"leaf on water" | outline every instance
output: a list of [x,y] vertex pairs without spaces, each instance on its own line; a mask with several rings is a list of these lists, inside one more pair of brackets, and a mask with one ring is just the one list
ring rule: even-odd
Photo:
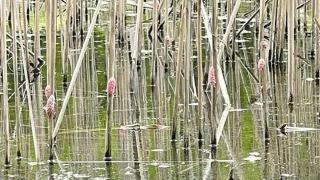
[[250,155],[249,156],[243,159],[243,160],[248,161],[254,163],[254,162],[262,159],[263,158],[259,157]]
[[252,32],[247,30],[243,30],[242,33],[243,34],[251,34]]
[[254,162],[262,159],[260,156],[260,153],[258,152],[250,152],[248,157],[247,157],[242,160],[248,161],[254,163]]
[[198,106],[198,103],[196,102],[192,103],[190,103],[189,106]]
[[288,127],[288,125],[285,129],[286,132],[296,132],[311,131],[316,131],[320,130],[320,129],[311,128],[299,127]]
[[280,175],[283,177],[293,177],[295,175],[293,174],[288,174],[284,173]]
[[306,78],[306,81],[310,81],[308,82],[315,80],[312,78]]
[[125,175],[129,176],[134,174],[134,170],[135,171],[132,167],[129,166],[125,168]]
[[138,123],[134,123],[136,124],[132,124],[121,126],[119,127],[121,128],[115,128],[113,129],[126,130],[136,130],[141,129],[145,129],[149,128],[146,126],[142,126]]
[[90,178],[93,180],[103,180],[112,179],[110,178],[100,177],[96,177],[94,178]]
[[171,167],[171,165],[167,163],[162,163],[157,167],[162,168],[167,168]]
[[255,102],[254,104],[259,106],[263,106],[263,103],[259,102]]
[[15,178],[19,176],[15,175],[14,175],[8,174],[10,175],[6,175],[11,178]]
[[171,126],[158,125],[156,125],[157,129],[160,130],[165,129],[170,127]]
[[244,109],[238,108],[240,109],[230,109],[229,112],[239,112],[244,111],[249,109]]
[[235,40],[235,42],[240,43],[249,42],[249,40],[241,39],[237,40]]
[[73,174],[73,177],[78,178],[89,178],[90,176],[89,175],[81,174]]
[[149,164],[152,166],[156,166],[156,167],[160,165],[158,164],[160,163],[154,162]]
[[157,152],[163,152],[165,150],[163,149],[153,149],[150,151]]
[[145,55],[147,54],[151,54],[152,52],[152,50],[147,50],[143,49],[142,51],[141,49],[141,53]]
[[43,165],[47,163],[44,162],[28,162],[28,165],[33,166],[39,165]]
[[126,16],[129,17],[135,17],[136,15],[136,13],[127,13]]
[[258,152],[250,152],[249,155],[254,156],[260,156],[260,153]]
[[235,161],[233,160],[215,160],[216,162],[225,163],[233,163]]
[[226,20],[227,18],[227,16],[218,16],[218,20]]

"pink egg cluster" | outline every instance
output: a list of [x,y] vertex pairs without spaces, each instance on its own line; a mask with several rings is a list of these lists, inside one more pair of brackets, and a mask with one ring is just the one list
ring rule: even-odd
[[50,86],[51,85],[47,85],[45,89],[45,92],[44,92],[47,99],[47,102],[43,109],[45,110],[47,115],[49,119],[52,119],[53,116],[55,111],[55,98],[53,94],[52,95],[52,90]]
[[257,67],[259,72],[262,72],[264,70],[265,64],[265,60],[263,59],[259,59]]
[[107,85],[107,91],[106,89],[108,96],[112,96],[115,92],[116,88],[116,82],[115,77],[114,79],[113,77],[109,79]]
[[214,87],[216,87],[216,78],[215,71],[213,66],[211,66],[209,70],[208,79],[208,83]]

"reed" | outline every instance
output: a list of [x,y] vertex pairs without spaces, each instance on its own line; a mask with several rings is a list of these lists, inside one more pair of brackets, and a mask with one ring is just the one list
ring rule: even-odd
[[[183,42],[184,32],[183,30],[180,34],[179,32],[179,37],[178,52],[176,57],[177,61],[176,67],[175,82],[174,94],[173,101],[173,106],[171,118],[172,120],[172,129],[171,138],[172,140],[176,140],[177,132],[177,120],[178,122],[177,113],[178,105],[180,98],[181,95],[180,94],[181,78],[182,62],[181,63],[182,59],[183,49]],[[184,23],[186,22],[182,21],[180,24],[180,25],[179,29],[183,29]]]
[[[239,158],[250,149],[257,148],[264,160],[260,175],[266,177],[273,176],[269,166],[272,162],[283,165],[277,175],[287,171],[298,174],[298,151],[289,147],[296,145],[296,134],[292,133],[283,138],[276,129],[283,123],[293,125],[320,126],[312,120],[319,119],[319,57],[320,6],[317,0],[261,0],[252,2],[237,0],[217,1],[191,0],[122,0],[114,1],[104,0],[94,1],[60,0],[10,1],[0,2],[0,50],[1,70],[0,87],[2,140],[5,164],[9,165],[12,159],[9,152],[16,150],[18,161],[22,155],[29,159],[34,156],[38,163],[48,154],[51,165],[57,153],[72,152],[71,158],[79,162],[83,160],[81,155],[93,151],[83,158],[88,161],[103,156],[108,165],[118,160],[122,162],[119,169],[125,164],[128,175],[132,171],[138,179],[153,178],[164,179],[170,177],[162,167],[164,162],[171,164],[177,180],[183,175],[190,177],[201,176],[205,179],[227,172],[219,165],[221,156],[231,162],[228,177],[246,179],[244,172],[249,171],[239,164]],[[51,87],[58,103],[57,119],[53,116],[48,116],[48,127],[43,115],[43,82]],[[319,145],[313,138],[308,139],[308,150],[305,157],[316,160],[318,148],[312,148],[312,144]],[[158,168],[148,166],[148,172],[155,170],[157,175],[147,174],[143,165],[154,159]],[[55,147],[54,140],[59,134],[63,140],[71,138],[70,148],[64,141]],[[61,170],[64,163],[56,158]],[[35,150],[28,150],[30,141]],[[113,173],[114,168],[108,167],[108,173]],[[75,171],[80,174],[80,162]],[[61,132],[63,120],[66,128]],[[102,91],[108,80],[106,92]],[[46,148],[45,142],[49,143],[49,152]],[[197,143],[199,151],[193,151]],[[299,134],[298,140],[306,137]],[[48,128],[48,138],[44,135]],[[319,137],[311,133],[310,137]],[[52,165],[49,171],[54,172]],[[69,157],[62,154],[63,159]]]
[[16,30],[17,32],[16,25],[17,27],[16,18],[16,11],[15,9],[17,8],[15,0],[14,0],[12,1],[11,2],[11,12],[12,20],[11,25],[12,23],[11,31],[13,39],[12,42],[13,43],[12,50],[13,67],[14,75],[14,79],[15,99],[15,113],[16,125],[17,145],[17,153],[16,151],[17,160],[20,160],[21,156],[21,143],[20,139],[21,129],[21,118],[20,109],[21,107],[19,86],[18,81],[19,83],[18,70],[18,63],[17,52],[18,54],[17,47],[17,35]]
[[190,133],[190,124],[189,122],[190,118],[190,114],[186,112],[190,112],[190,87],[191,65],[191,51],[187,50],[192,48],[191,41],[191,1],[185,0],[184,4],[185,6],[185,22],[184,26],[185,34],[185,40],[184,38],[185,45],[184,47],[186,51],[185,50],[184,61],[184,111],[184,129],[183,127],[184,133],[184,147],[185,149],[189,148],[189,144],[190,144],[189,140],[190,136],[189,131]]
[[[34,113],[32,103],[30,88],[31,90],[29,81],[30,83],[28,72],[28,48],[27,43],[25,43],[25,47],[21,47],[21,52],[23,68],[23,76],[25,80],[25,86],[27,94],[28,107],[29,113],[29,120],[31,125],[32,135],[34,147],[36,161],[39,162],[40,160],[40,156],[39,147],[36,130],[36,125],[34,117]],[[20,42],[23,42],[22,31],[23,28],[24,30],[24,37],[27,37],[26,26],[26,21],[27,21],[25,13],[23,13],[22,17],[16,20],[23,19],[23,23],[20,21],[21,22],[18,30]],[[26,8],[24,1],[23,1],[22,5],[22,9]],[[27,38],[24,38],[25,42],[27,41]],[[24,10],[22,11],[25,12]]]
[[132,47],[133,52],[132,53],[132,62],[130,67],[131,71],[130,76],[130,87],[129,89],[131,89],[134,91],[131,95],[131,98],[132,102],[136,101],[136,105],[134,107],[128,106],[129,107],[133,108],[135,111],[135,115],[136,117],[134,121],[140,123],[141,119],[140,113],[141,111],[141,106],[140,102],[137,97],[139,97],[140,91],[137,86],[139,81],[138,77],[137,66],[138,61],[141,62],[141,48],[143,43],[142,40],[142,35],[143,9],[143,1],[139,0],[137,4],[136,21],[135,20],[134,33]]
[[113,96],[114,92],[112,92],[115,87],[116,89],[116,81],[114,78],[114,66],[116,61],[115,40],[115,24],[116,14],[115,12],[116,8],[116,4],[115,2],[111,2],[110,16],[109,37],[109,53],[108,64],[109,66],[107,71],[108,73],[108,77],[110,78],[107,84],[107,89],[106,91],[108,95],[108,107],[107,111],[106,128],[106,136],[105,134],[106,142],[106,150],[104,160],[107,161],[111,161],[111,153],[112,137],[111,139],[112,132],[112,128],[111,128],[113,120]]
[[79,74],[83,59],[89,43],[90,38],[92,35],[92,34],[97,17],[102,5],[102,1],[100,0],[99,1],[95,9],[90,25],[88,29],[87,35],[84,42],[79,56],[78,61],[74,70],[73,73],[67,92],[60,111],[54,130],[52,134],[52,137],[56,137],[63,119],[64,114],[66,110],[67,106],[69,100],[76,81]]
[[202,30],[201,13],[201,8],[202,0],[198,0],[197,3],[197,33],[197,56],[198,60],[197,62],[198,70],[197,74],[198,78],[198,84],[197,88],[198,98],[198,116],[197,121],[198,133],[198,137],[199,141],[202,140],[203,134],[202,128],[203,114],[203,83],[202,85],[203,79],[203,73],[202,50],[202,43],[201,38],[202,38],[201,34]]
[[[51,1],[46,1],[46,18],[47,22],[46,31],[47,32],[46,37],[47,42],[46,46],[47,54],[46,59],[47,57],[47,83],[51,88],[52,94],[55,94],[55,85],[54,81],[55,77],[55,72],[56,42],[56,18],[57,14],[56,11],[56,7],[57,1],[55,0]],[[54,138],[52,135],[53,130],[54,126],[54,116],[49,116],[48,123],[48,127],[49,127],[48,131],[49,151],[49,161],[52,162],[54,157],[53,158],[54,154],[53,148]]]
[[287,70],[288,78],[288,93],[287,95],[289,104],[292,104],[294,100],[297,95],[295,86],[296,86],[295,82],[296,76],[295,78],[296,73],[296,70],[295,52],[294,30],[295,24],[295,1],[294,1],[291,3],[288,2],[287,7],[288,7],[287,12],[289,17],[290,15],[290,18],[288,18],[288,72]]
[[4,161],[5,166],[9,166],[10,164],[10,144],[9,140],[10,136],[9,122],[9,118],[8,97],[8,92],[7,63],[6,39],[6,9],[7,9],[6,5],[6,1],[3,0],[0,4],[0,40],[1,38],[0,46],[2,74],[2,90],[1,95],[2,115],[2,119],[4,123],[5,145],[5,163]]
[[[43,121],[44,117],[43,108],[43,91],[42,84],[41,80],[43,76],[41,73],[44,64],[44,60],[41,57],[41,48],[40,44],[41,40],[40,29],[40,1],[38,0],[36,2],[35,0],[34,13],[34,44],[33,46],[34,50],[33,57],[31,54],[32,51],[28,49],[29,53],[32,57],[31,58],[30,60],[33,65],[32,69],[30,73],[30,76],[32,76],[31,82],[33,82],[32,90],[31,90],[34,107],[34,117],[37,125],[40,126],[44,126],[44,125],[46,121]],[[41,134],[45,134],[45,129],[38,129],[38,137],[36,138],[40,139]],[[41,155],[44,155],[47,150],[39,145]],[[39,140],[41,142],[38,144],[42,144],[41,140]]]

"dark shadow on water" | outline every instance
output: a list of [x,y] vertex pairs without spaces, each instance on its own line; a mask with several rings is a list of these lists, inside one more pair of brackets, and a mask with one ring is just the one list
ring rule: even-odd
[[268,179],[269,171],[268,172],[269,168],[268,156],[269,152],[269,141],[266,141],[265,144],[265,148],[264,155],[265,153],[264,166],[264,175],[265,179]]
[[134,163],[135,175],[135,179],[138,179],[136,180],[141,179],[140,168],[140,166],[141,164],[137,162]]
[[217,146],[217,142],[215,133],[214,132],[213,138],[211,144],[211,159],[215,159],[216,158]]
[[135,131],[134,133],[133,131],[132,135],[133,141],[132,140],[133,144],[133,151],[134,163],[135,175],[136,179],[141,179],[140,169],[139,156],[138,152],[139,150],[137,146],[138,143],[140,143],[137,138],[138,138],[138,135],[139,137],[141,133],[139,132],[137,136]]
[[55,179],[54,174],[54,164],[50,164],[49,162],[48,168],[49,172],[48,170],[48,179],[50,180],[54,180]]
[[112,179],[112,163],[110,162],[106,162],[106,177]]
[[233,167],[232,167],[229,173],[229,176],[228,180],[234,180],[235,178],[234,171]]
[[21,162],[21,157],[18,161],[17,159],[17,163],[16,172],[18,177],[22,177],[22,173]]
[[179,179],[178,169],[178,165],[177,160],[178,162],[177,153],[176,143],[177,142],[173,141],[171,143],[171,152],[173,164],[173,172],[175,179]]

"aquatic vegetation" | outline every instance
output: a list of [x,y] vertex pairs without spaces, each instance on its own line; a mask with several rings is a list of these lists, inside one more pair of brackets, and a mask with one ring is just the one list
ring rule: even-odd
[[0,179],[16,178],[33,179],[189,179],[255,179],[304,178],[317,179],[319,143],[319,120],[320,96],[319,91],[320,63],[320,0],[297,0],[291,1],[267,0],[263,1],[225,0],[80,0],[76,1],[66,0],[1,0],[0,5],[0,140],[1,163],[5,166],[0,172]]

